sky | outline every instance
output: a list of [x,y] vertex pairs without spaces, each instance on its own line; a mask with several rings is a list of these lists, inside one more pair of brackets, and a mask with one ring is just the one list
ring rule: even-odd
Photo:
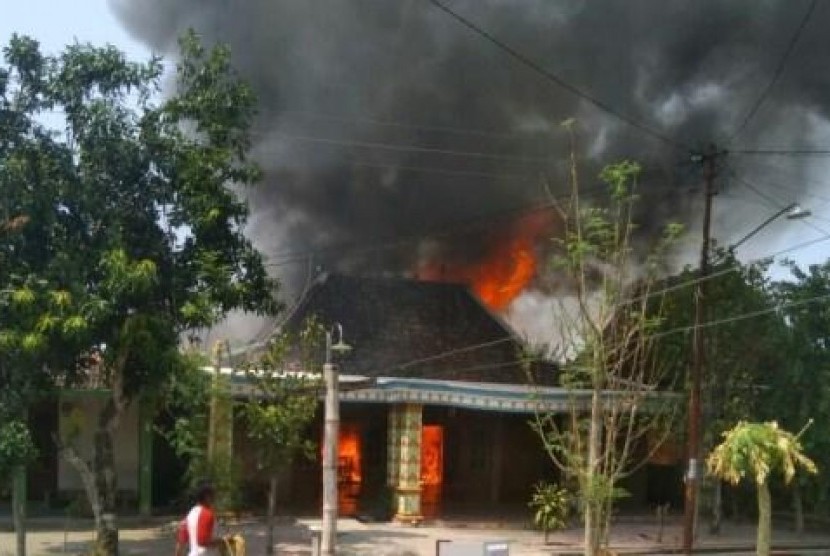
[[108,5],[108,0],[0,0],[0,43],[6,44],[13,33],[28,35],[38,40],[46,52],[57,52],[65,45],[77,41],[83,43],[87,42],[99,45],[110,43],[118,47],[134,60],[143,60],[149,58],[150,52],[146,47],[130,37],[117,20]]
[[[77,1],[59,0],[0,0],[0,44],[5,45],[13,33],[26,34],[38,40],[45,52],[57,52],[65,45],[76,41],[97,44],[111,43],[127,53],[129,58],[136,60],[147,60],[151,54],[148,48],[131,37],[117,20],[106,0],[81,0]],[[745,244],[738,252],[739,257],[744,260],[760,257],[827,234],[830,230],[830,186],[826,186],[826,196],[783,199],[776,199],[780,206],[793,202],[799,202],[813,213],[812,219],[792,223],[782,218],[771,224]],[[740,198],[757,203],[756,220],[735,222],[728,212],[718,208],[718,199],[716,196],[713,225],[713,236],[737,238],[753,229],[776,210],[771,203],[743,191]],[[830,251],[830,240],[792,253],[790,257],[803,265],[825,261]],[[822,161],[806,161],[811,168],[811,179],[827,182],[826,175],[827,164]],[[693,244],[699,240],[699,230],[689,230],[687,240]],[[780,279],[786,275],[780,267],[774,268],[773,276]],[[814,188],[812,192],[817,194],[823,190]],[[830,144],[829,135],[825,142]]]

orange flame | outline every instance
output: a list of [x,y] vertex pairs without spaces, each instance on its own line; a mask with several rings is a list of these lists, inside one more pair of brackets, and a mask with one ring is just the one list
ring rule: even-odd
[[536,275],[538,267],[536,248],[540,241],[550,233],[551,219],[549,213],[537,213],[518,220],[506,238],[495,238],[493,245],[483,260],[473,264],[449,263],[430,261],[420,267],[418,274],[421,279],[462,283],[467,284],[488,307],[497,311],[503,311],[530,283]]

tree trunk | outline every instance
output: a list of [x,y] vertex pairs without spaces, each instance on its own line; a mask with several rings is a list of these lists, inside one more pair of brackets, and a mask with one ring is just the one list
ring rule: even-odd
[[599,388],[594,388],[592,394],[587,466],[584,480],[585,484],[584,519],[584,556],[596,556],[599,551],[600,536],[599,534],[603,518],[601,514],[602,500],[597,491],[597,475],[599,471],[601,432],[601,394]]
[[758,513],[759,511],[756,552],[757,556],[769,556],[771,548],[771,497],[768,483],[766,482],[757,485],[758,489]]
[[75,468],[79,475],[82,483],[93,514],[96,531],[101,528],[102,514],[102,509],[100,503],[100,499],[94,473],[86,461],[81,458],[72,446],[63,444],[58,440],[58,447],[61,454],[71,466]]
[[12,502],[13,522],[16,538],[16,556],[26,556],[26,526],[25,522],[26,492],[26,471],[24,466],[18,466],[13,473]]
[[802,534],[804,531],[805,523],[802,494],[801,493],[801,487],[797,480],[793,488],[793,499],[794,521],[794,529],[797,534]]
[[116,477],[112,436],[107,427],[109,410],[103,410],[101,417],[101,425],[95,435],[95,452],[94,475],[98,493],[101,516],[96,528],[95,552],[96,556],[118,556],[118,530],[116,524]]
[[123,375],[129,351],[124,350],[117,358],[111,369],[111,396],[99,415],[97,428],[94,439],[94,461],[93,470],[100,514],[100,518],[96,520],[96,535],[94,552],[96,556],[118,556],[119,548],[119,536],[116,522],[117,482],[114,458],[113,438],[118,429],[127,404],[124,394]]
[[713,535],[717,535],[720,533],[722,521],[723,491],[722,489],[723,485],[720,480],[715,479],[713,490],[712,513],[710,527],[710,533]]
[[267,512],[266,525],[266,554],[270,555],[274,554],[274,546],[275,542],[274,535],[275,519],[277,499],[278,481],[278,474],[272,474],[269,480],[269,491]]

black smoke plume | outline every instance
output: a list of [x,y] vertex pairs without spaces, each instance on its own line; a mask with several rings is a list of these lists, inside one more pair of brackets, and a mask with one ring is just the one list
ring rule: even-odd
[[[733,133],[771,78],[806,9],[807,0],[603,0],[446,0],[447,4],[539,64],[623,114],[682,144],[671,146],[607,114],[517,62],[425,0],[112,0],[113,7],[129,31],[159,52],[174,55],[177,36],[192,27],[208,40],[230,44],[236,66],[254,87],[260,101],[255,152],[266,172],[266,185],[252,193],[252,233],[281,276],[296,283],[311,265],[374,272],[406,272],[429,250],[473,260],[486,254],[491,235],[524,208],[546,200],[545,183],[557,194],[567,190],[564,171],[570,142],[560,122],[575,119],[584,188],[595,187],[598,167],[623,156],[645,164],[646,233],[668,219],[694,222],[700,198],[689,189],[700,182],[700,170],[689,162],[688,148],[723,142]],[[823,29],[830,16],[830,6],[820,3],[770,96],[731,148],[759,145],[791,148],[808,145],[825,124],[830,98],[830,34]],[[723,189],[732,170],[765,173],[753,160],[736,155],[720,172]],[[765,158],[764,163],[803,177],[802,166]],[[796,189],[804,181],[785,178]],[[793,192],[777,191],[782,201]]]

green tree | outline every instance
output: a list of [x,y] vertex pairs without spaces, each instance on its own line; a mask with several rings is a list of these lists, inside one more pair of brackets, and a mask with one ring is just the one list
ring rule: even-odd
[[37,458],[37,451],[26,423],[13,418],[0,408],[0,418],[2,422],[0,426],[0,477],[5,477],[12,490],[12,511],[16,538],[16,556],[26,556],[26,543],[24,517],[25,519],[25,467]]
[[274,554],[274,523],[280,476],[300,457],[313,458],[315,454],[315,443],[308,438],[309,427],[317,412],[322,385],[318,374],[320,358],[323,353],[324,330],[315,320],[309,321],[298,335],[283,332],[271,340],[267,350],[260,362],[248,370],[248,376],[255,386],[252,396],[242,406],[242,411],[247,427],[248,437],[253,440],[258,468],[267,478],[269,486],[268,491],[266,553]]
[[[791,279],[774,284],[776,297],[782,308],[780,313],[786,324],[787,344],[782,351],[783,363],[764,378],[769,387],[761,391],[759,418],[779,421],[785,428],[794,429],[810,419],[823,424],[830,420],[830,313],[822,299],[830,294],[830,261],[803,269],[791,262],[786,264],[792,275]],[[802,529],[805,511],[820,512],[826,515],[830,510],[830,480],[825,473],[807,476],[799,475],[792,490],[797,529]],[[816,460],[822,469],[830,467],[830,437],[820,426],[802,439],[805,450],[816,456]]]
[[[755,419],[763,406],[761,393],[770,387],[769,378],[780,374],[786,363],[787,330],[783,320],[776,313],[762,314],[755,318],[728,323],[730,317],[766,310],[775,304],[774,288],[767,273],[771,262],[766,261],[745,265],[739,262],[729,250],[719,249],[713,253],[712,277],[705,282],[705,309],[704,322],[727,320],[721,325],[704,329],[706,352],[703,387],[704,413],[704,453],[714,446],[724,431],[737,421]],[[657,344],[657,356],[668,365],[667,372],[677,384],[683,385],[691,364],[691,347],[695,288],[691,286],[699,278],[696,269],[688,268],[665,280],[663,286],[669,290],[660,307],[662,322],[658,333],[680,331],[661,336]],[[711,513],[710,530],[715,533],[719,531],[722,518],[722,482],[715,480],[705,490]]]
[[[25,358],[35,353],[54,382],[71,385],[93,368],[112,393],[94,423],[94,454],[91,464],[77,454],[71,442],[62,442],[61,451],[81,472],[96,522],[96,553],[118,554],[118,537],[115,519],[116,476],[113,459],[113,437],[130,402],[161,387],[179,361],[178,339],[185,331],[207,328],[235,309],[261,313],[277,311],[273,287],[258,253],[243,234],[249,207],[230,188],[256,183],[261,172],[246,156],[249,146],[248,132],[254,109],[253,93],[231,71],[227,48],[204,49],[192,33],[182,39],[175,94],[163,101],[158,99],[163,68],[157,58],[145,64],[129,62],[116,48],[74,44],[55,57],[42,54],[36,41],[15,35],[4,50],[5,65],[0,68],[0,221],[8,238],[0,243],[0,288],[4,293],[0,325],[0,343],[17,355],[6,365],[12,369],[26,368]],[[27,318],[18,324],[12,313],[27,312]]]
[[[202,481],[209,480],[216,490],[217,504],[226,509],[236,509],[242,502],[239,487],[239,468],[230,454],[209,450],[211,413],[212,408],[219,406],[226,411],[233,411],[234,402],[229,378],[205,371],[212,366],[203,354],[190,353],[182,358],[182,364],[176,369],[160,395],[160,409],[171,418],[172,427],[158,430],[176,454],[186,465],[183,488],[187,494]],[[225,342],[220,341],[215,345],[214,352],[225,350]]]
[[772,505],[769,484],[769,477],[772,472],[780,471],[788,485],[793,479],[799,467],[813,474],[818,473],[815,464],[803,452],[798,436],[779,428],[776,422],[758,423],[739,422],[737,425],[723,434],[723,441],[712,451],[707,459],[707,465],[710,473],[722,480],[735,484],[748,477],[755,482],[758,495],[758,526],[756,552],[758,556],[769,556],[771,547],[771,521]]
[[669,225],[659,240],[643,252],[635,251],[634,234],[636,227],[634,220],[637,197],[635,190],[640,165],[626,160],[606,167],[599,177],[608,185],[609,199],[603,204],[587,205],[580,202],[575,160],[572,156],[572,197],[568,206],[559,208],[565,230],[562,238],[556,241],[559,252],[554,261],[554,269],[559,283],[570,288],[570,295],[563,296],[555,317],[559,325],[559,355],[566,360],[562,373],[563,384],[572,394],[572,404],[564,422],[554,414],[537,415],[534,425],[555,465],[577,485],[584,522],[584,551],[587,556],[594,556],[607,541],[613,504],[623,493],[618,483],[645,461],[635,455],[649,434],[665,434],[671,417],[670,404],[663,404],[654,391],[661,383],[664,371],[652,354],[654,343],[652,337],[661,317],[650,312],[652,287],[664,266],[666,251],[680,232],[679,226]]

